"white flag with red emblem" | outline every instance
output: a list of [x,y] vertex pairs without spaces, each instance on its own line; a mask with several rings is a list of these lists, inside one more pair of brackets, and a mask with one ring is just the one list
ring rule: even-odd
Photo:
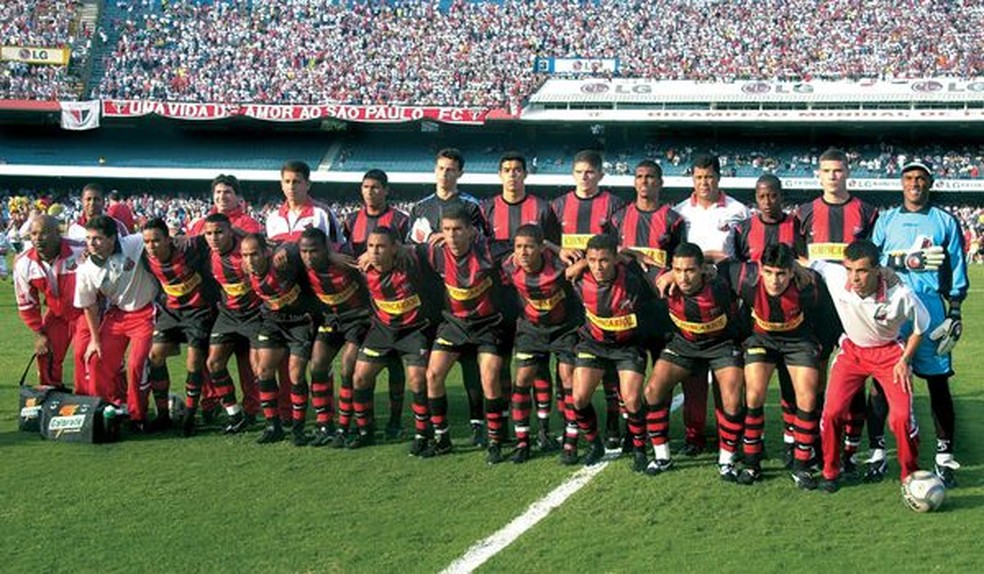
[[61,128],[68,130],[86,130],[98,128],[100,124],[100,100],[91,100],[89,101],[69,101],[59,102],[61,109]]

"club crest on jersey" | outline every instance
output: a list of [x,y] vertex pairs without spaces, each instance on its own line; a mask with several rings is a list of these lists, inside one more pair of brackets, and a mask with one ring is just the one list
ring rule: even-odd
[[68,271],[74,271],[78,268],[78,263],[75,258],[71,258],[67,260],[66,259],[65,268]]
[[887,320],[888,316],[888,310],[887,306],[883,305],[878,305],[875,310],[874,315],[874,319],[879,322],[883,322]]
[[127,258],[124,264],[123,269],[128,272],[132,270],[135,266],[135,262],[131,259]]

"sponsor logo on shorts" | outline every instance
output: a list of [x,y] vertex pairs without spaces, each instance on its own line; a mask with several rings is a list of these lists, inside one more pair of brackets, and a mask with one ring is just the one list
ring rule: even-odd
[[270,337],[266,335],[261,334],[257,334],[257,341],[262,342],[269,341]]
[[746,352],[751,355],[762,355],[767,354],[767,350],[762,347],[752,347],[748,348]]
[[378,357],[382,356],[382,352],[370,348],[364,347],[361,351],[363,354],[369,357]]
[[518,360],[529,360],[535,358],[535,355],[528,353],[520,352],[516,352],[514,357]]
[[435,343],[446,346],[454,346],[454,343],[446,339],[440,337],[436,339]]
[[598,358],[594,355],[589,353],[582,352],[578,352],[577,354],[577,358],[580,359],[594,359]]

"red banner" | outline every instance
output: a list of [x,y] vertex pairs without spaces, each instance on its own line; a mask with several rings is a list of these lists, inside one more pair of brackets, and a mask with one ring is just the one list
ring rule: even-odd
[[483,124],[490,113],[489,109],[444,107],[372,106],[330,104],[322,105],[215,104],[181,103],[129,100],[104,100],[102,104],[104,117],[136,117],[153,114],[169,118],[187,120],[213,120],[239,116],[268,121],[286,122],[307,121],[328,118],[354,122],[393,123],[426,120],[457,124]]

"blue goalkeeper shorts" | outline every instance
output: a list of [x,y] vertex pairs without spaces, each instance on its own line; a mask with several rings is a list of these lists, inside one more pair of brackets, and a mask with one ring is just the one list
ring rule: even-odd
[[[950,354],[941,357],[936,351],[939,341],[930,339],[930,334],[946,319],[946,310],[942,297],[935,293],[915,293],[926,308],[930,317],[929,327],[925,332],[911,364],[913,372],[918,376],[924,378],[931,376],[945,375],[949,376],[953,374]],[[912,323],[910,322],[903,326],[900,335],[903,341],[912,333]]]

